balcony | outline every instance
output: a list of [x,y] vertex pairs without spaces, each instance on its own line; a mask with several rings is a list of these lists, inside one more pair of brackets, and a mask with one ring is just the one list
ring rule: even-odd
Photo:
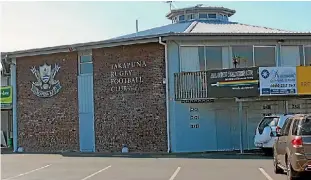
[[191,99],[194,100],[207,99],[208,97],[207,71],[200,71],[198,72],[186,72],[176,73],[174,74],[175,100],[179,101],[183,100],[187,100]]

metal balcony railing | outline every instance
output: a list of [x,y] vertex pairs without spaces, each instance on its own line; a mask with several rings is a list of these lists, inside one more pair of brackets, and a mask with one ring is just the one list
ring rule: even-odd
[[208,87],[207,80],[207,72],[203,71],[199,71],[201,72],[186,72],[176,73],[174,74],[174,78],[175,96],[175,100],[189,100],[204,99],[208,98],[207,85]]

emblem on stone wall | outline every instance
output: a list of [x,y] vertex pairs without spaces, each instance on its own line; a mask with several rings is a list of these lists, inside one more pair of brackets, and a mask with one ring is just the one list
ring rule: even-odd
[[61,86],[59,80],[55,80],[54,78],[57,72],[58,72],[60,68],[61,67],[56,64],[55,64],[53,69],[51,65],[47,65],[46,62],[44,65],[40,66],[39,65],[39,69],[35,69],[37,68],[32,66],[31,71],[35,76],[37,80],[36,82],[32,82],[32,86],[31,90],[36,96],[45,98],[54,96],[55,95],[59,92],[62,87]]

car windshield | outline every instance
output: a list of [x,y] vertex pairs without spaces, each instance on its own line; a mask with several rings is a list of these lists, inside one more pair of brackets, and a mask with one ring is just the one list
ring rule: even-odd
[[308,116],[308,117],[302,120],[299,126],[299,135],[311,135],[311,116]]
[[279,118],[280,117],[264,117],[264,118],[261,122],[259,126],[260,129],[264,129],[265,127],[270,126],[270,127],[272,126],[276,126],[278,124]]

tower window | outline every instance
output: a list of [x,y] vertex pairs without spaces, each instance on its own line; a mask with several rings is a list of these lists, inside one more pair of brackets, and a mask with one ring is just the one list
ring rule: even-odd
[[208,14],[209,19],[210,18],[214,18],[215,19],[216,18],[216,14]]
[[179,21],[184,21],[185,19],[185,15],[180,15],[179,17]]
[[200,13],[199,15],[199,19],[207,19],[208,17],[208,15],[204,13],[205,14]]

